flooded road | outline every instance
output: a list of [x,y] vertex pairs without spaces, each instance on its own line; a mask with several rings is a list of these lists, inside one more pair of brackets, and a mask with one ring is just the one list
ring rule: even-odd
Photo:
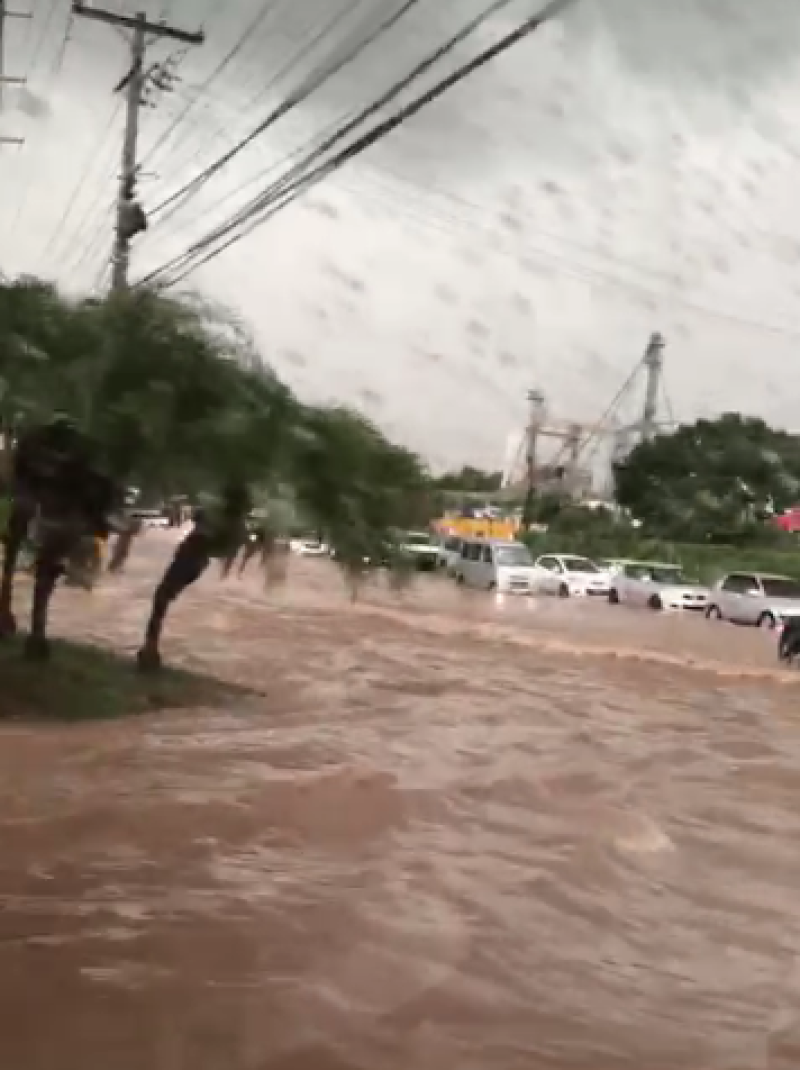
[[[171,661],[248,685],[255,691],[225,710],[192,710],[103,724],[2,726],[0,753],[0,1066],[30,1070],[662,1070],[796,1070],[800,1063],[800,687],[775,667],[774,641],[760,632],[573,601],[497,602],[431,581],[397,599],[373,589],[353,606],[327,562],[304,560],[286,589],[266,595],[259,580],[204,579],[176,609],[164,648]],[[168,553],[167,535],[145,537],[126,575],[92,593],[60,592],[53,629],[131,652],[136,648],[153,582]]]

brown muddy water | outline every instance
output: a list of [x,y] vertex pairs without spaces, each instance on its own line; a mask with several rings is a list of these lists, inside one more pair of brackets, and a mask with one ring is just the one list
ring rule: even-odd
[[[398,599],[374,589],[353,607],[327,562],[297,561],[289,587],[266,596],[255,576],[221,585],[215,574],[203,580],[176,611],[165,649],[173,661],[252,686],[260,692],[223,711],[197,709],[109,724],[3,726],[0,750],[0,1066],[15,1070],[741,1070],[800,1067],[800,724],[795,680],[775,668],[774,641],[760,632],[574,601],[497,602],[430,580]],[[54,630],[133,651],[154,577],[168,552],[168,536],[148,533],[125,575],[91,594],[60,592]]]

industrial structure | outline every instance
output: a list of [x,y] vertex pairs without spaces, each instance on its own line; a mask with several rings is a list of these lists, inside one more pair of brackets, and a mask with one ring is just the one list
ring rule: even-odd
[[[597,485],[600,495],[608,495],[611,488],[611,471],[638,443],[675,424],[664,389],[663,356],[666,343],[662,335],[657,332],[651,335],[644,353],[602,416],[594,424],[550,421],[545,394],[539,388],[528,391],[528,420],[525,428],[511,435],[506,445],[502,486],[509,496],[537,492],[557,491],[578,498],[589,498]],[[643,374],[645,379],[641,416],[633,422],[621,423],[619,416]],[[558,445],[545,461],[545,444],[554,440]],[[665,404],[664,419],[659,419],[662,400]]]

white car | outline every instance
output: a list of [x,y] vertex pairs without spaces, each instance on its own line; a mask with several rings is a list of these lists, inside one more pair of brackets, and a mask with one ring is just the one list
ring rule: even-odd
[[649,607],[654,610],[673,609],[683,609],[697,611],[705,611],[708,600],[708,589],[687,579],[683,574],[680,565],[657,562],[626,561],[617,563],[618,568],[612,578],[608,599],[611,604],[622,603]]
[[328,546],[316,538],[310,537],[303,537],[290,539],[289,546],[291,551],[300,556],[314,556],[312,557],[326,556],[330,554]]
[[785,576],[754,573],[732,573],[719,582],[710,593],[706,614],[709,619],[723,619],[737,623],[773,628],[782,623],[788,618],[800,616],[800,582]]
[[610,575],[588,558],[569,554],[551,554],[539,557],[535,563],[537,589],[544,593],[562,597],[579,596],[607,596],[610,588]]

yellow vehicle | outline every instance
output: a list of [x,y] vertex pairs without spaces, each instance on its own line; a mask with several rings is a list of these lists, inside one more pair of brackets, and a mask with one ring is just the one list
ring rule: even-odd
[[434,522],[432,526],[440,537],[481,538],[506,541],[513,541],[516,537],[519,530],[519,521],[512,519],[477,518],[473,517],[451,516],[446,515]]

